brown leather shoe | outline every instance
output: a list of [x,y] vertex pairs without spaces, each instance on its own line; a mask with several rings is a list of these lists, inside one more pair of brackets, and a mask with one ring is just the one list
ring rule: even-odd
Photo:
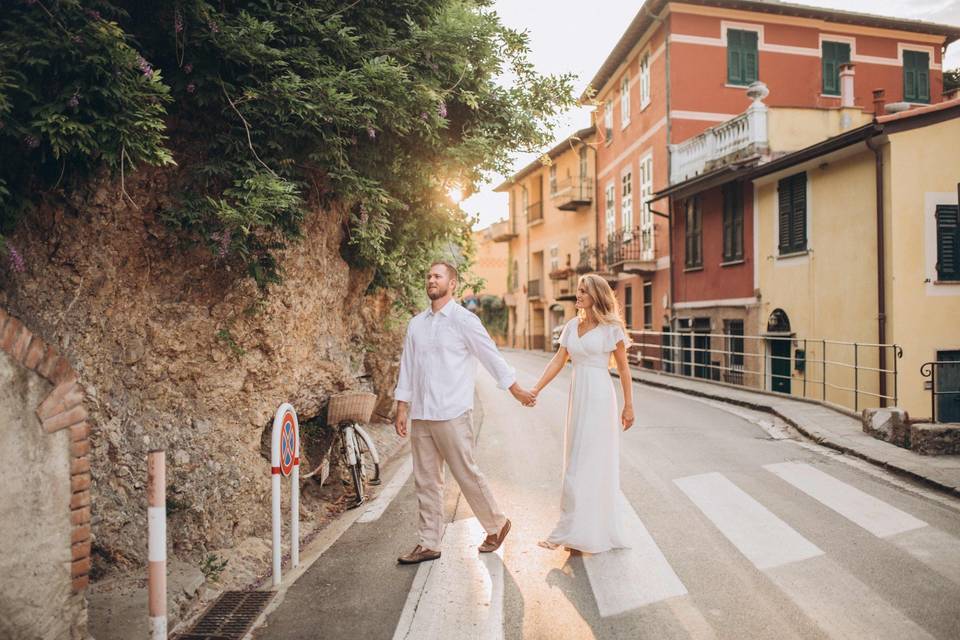
[[499,533],[495,534],[488,534],[483,542],[479,547],[479,551],[482,553],[488,553],[496,551],[500,547],[511,528],[511,522],[508,518]]
[[405,555],[401,556],[397,560],[399,564],[417,564],[426,561],[431,561],[440,558],[441,554],[439,551],[435,551],[422,547],[421,545],[417,545],[411,552]]

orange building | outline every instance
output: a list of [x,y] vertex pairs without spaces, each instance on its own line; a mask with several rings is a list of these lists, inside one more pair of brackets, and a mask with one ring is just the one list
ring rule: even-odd
[[493,231],[497,223],[473,232],[473,239],[476,252],[474,262],[469,271],[469,275],[485,280],[482,288],[472,290],[473,295],[479,297],[488,295],[502,298],[507,291],[508,265],[509,250],[508,246],[493,241]]
[[[744,316],[756,302],[757,267],[752,255],[753,194],[748,188],[736,201],[742,209],[741,238],[746,237],[733,259],[729,250],[704,250],[704,259],[731,263],[716,278],[694,277],[674,287],[691,300],[680,300],[670,285],[671,260],[668,198],[652,198],[701,171],[731,141],[721,136],[703,136],[704,148],[680,144],[744,113],[751,103],[746,94],[749,85],[761,80],[770,89],[765,106],[780,110],[798,109],[840,113],[841,107],[839,68],[847,62],[856,66],[851,105],[871,105],[873,89],[884,88],[887,102],[928,103],[942,99],[942,49],[958,36],[956,27],[795,5],[747,0],[691,0],[687,2],[647,0],[596,74],[583,100],[596,103],[597,151],[597,205],[602,249],[598,269],[612,274],[620,301],[628,311],[627,323],[634,328],[675,328],[677,302],[695,303],[695,307],[722,306],[733,300]],[[796,140],[795,150],[833,134],[828,126],[820,127],[814,140],[805,139],[808,120],[799,119],[793,132],[788,117],[783,119],[782,140]],[[687,265],[673,260],[675,279],[703,268],[694,261]],[[705,205],[723,207],[719,191]],[[708,241],[721,246],[719,237]]]

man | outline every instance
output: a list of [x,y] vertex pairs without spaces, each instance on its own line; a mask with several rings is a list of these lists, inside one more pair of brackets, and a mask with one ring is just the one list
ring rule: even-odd
[[476,357],[491,374],[500,388],[509,390],[518,401],[528,406],[535,404],[534,396],[517,385],[514,371],[502,357],[477,316],[452,299],[458,283],[457,269],[447,262],[435,262],[429,270],[426,289],[432,305],[409,321],[402,354],[398,383],[394,395],[398,403],[395,429],[401,437],[407,436],[407,418],[412,419],[411,431],[414,475],[419,509],[419,542],[411,552],[397,559],[400,564],[414,564],[439,558],[443,515],[443,463],[447,463],[470,507],[488,534],[478,550],[484,554],[499,549],[512,524],[499,509],[473,455],[474,439],[472,416]]

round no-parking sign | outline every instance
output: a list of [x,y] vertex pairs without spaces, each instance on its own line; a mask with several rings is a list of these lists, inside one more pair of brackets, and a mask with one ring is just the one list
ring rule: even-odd
[[296,440],[297,440],[295,416],[291,410],[288,410],[283,413],[280,437],[280,471],[284,477],[289,477],[294,466],[297,462]]

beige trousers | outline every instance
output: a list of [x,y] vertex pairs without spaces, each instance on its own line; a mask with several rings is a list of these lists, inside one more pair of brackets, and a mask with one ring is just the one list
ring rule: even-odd
[[486,480],[476,464],[473,454],[474,442],[472,411],[467,411],[459,417],[446,421],[412,420],[411,439],[414,477],[419,509],[419,544],[427,549],[439,550],[443,523],[443,494],[444,476],[443,465],[445,461],[473,512],[487,533],[499,533],[506,520],[504,514],[499,510]]

